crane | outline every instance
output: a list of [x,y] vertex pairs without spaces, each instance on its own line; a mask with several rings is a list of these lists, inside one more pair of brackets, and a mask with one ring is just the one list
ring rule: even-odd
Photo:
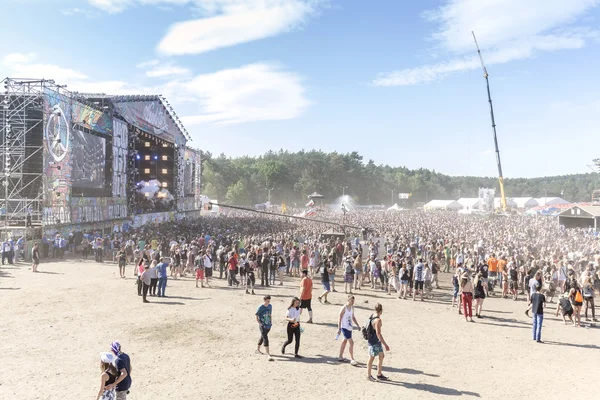
[[472,30],[472,33],[484,74],[484,77],[486,81],[488,99],[489,103],[491,120],[492,124],[493,134],[495,148],[496,158],[498,170],[498,176],[501,198],[501,205],[502,211],[507,211],[507,204],[505,194],[503,178],[500,155],[498,144],[495,120],[494,115],[489,82],[489,75],[485,66],[483,58],[474,32]]

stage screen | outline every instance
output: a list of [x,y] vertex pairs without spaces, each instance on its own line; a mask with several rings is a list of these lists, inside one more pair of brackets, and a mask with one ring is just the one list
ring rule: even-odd
[[106,139],[96,135],[78,130],[72,130],[73,143],[72,154],[72,186],[83,189],[105,189],[106,173],[105,169],[106,161]]

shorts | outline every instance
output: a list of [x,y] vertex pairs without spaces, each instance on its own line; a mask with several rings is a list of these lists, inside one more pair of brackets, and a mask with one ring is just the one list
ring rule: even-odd
[[580,306],[580,308],[583,304],[584,303],[580,302],[575,301],[573,302],[575,306]]
[[33,259],[32,262],[33,265],[39,265],[39,259]]
[[126,265],[125,261],[119,261],[119,267],[125,267]]
[[128,391],[117,391],[116,394],[116,400],[126,400]]
[[459,290],[459,286],[457,285],[454,286],[453,294],[453,298],[456,299],[458,296]]
[[201,280],[204,279],[204,270],[202,269],[197,269],[196,272],[196,278],[197,280]]
[[422,290],[424,286],[424,281],[418,281],[416,280],[414,284],[415,284],[415,290]]
[[311,310],[311,300],[313,299],[302,299],[300,303],[300,308],[305,308]]
[[562,311],[562,315],[565,316],[572,316],[573,314],[573,309],[572,309],[568,311]]
[[352,332],[353,331],[342,328],[342,333],[344,337],[344,339],[352,339]]
[[402,280],[400,281],[402,285],[407,285],[408,284],[408,280]]
[[354,279],[352,273],[346,273],[344,276],[344,282],[347,283],[352,283]]
[[374,357],[378,356],[381,353],[383,353],[383,348],[381,343],[377,343],[372,345],[370,343],[368,347],[369,356]]
[[324,290],[328,291],[332,290],[330,288],[330,282],[322,282],[322,283]]
[[514,280],[510,280],[509,283],[509,288],[514,290],[518,289],[518,282]]
[[205,275],[207,278],[212,277],[212,268],[206,268],[205,271]]

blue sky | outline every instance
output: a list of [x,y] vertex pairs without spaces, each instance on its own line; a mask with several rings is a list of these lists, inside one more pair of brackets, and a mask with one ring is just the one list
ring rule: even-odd
[[162,94],[167,97],[193,137],[192,147],[233,156],[261,154],[270,149],[317,149],[342,152],[359,151],[368,160],[413,168],[425,167],[451,175],[496,176],[496,169],[485,84],[470,32],[476,32],[489,71],[505,177],[527,177],[590,172],[586,165],[599,155],[600,85],[596,72],[600,69],[600,0],[450,0],[444,1],[280,0],[3,0],[3,51],[0,57],[0,76],[52,78],[76,91],[118,94]]

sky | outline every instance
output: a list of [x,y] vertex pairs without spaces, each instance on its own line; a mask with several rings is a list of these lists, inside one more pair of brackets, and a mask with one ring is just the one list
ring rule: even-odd
[[504,177],[535,177],[589,172],[592,159],[599,158],[600,94],[600,0],[418,0],[3,0],[0,36],[4,38],[0,58],[0,77],[49,78],[73,91],[112,94],[161,94],[166,96],[192,137],[191,147],[229,156],[258,155],[281,149],[292,151],[316,149],[346,153],[356,151],[379,164],[431,169],[450,175],[498,176],[485,82],[471,31],[475,31],[489,75]]

